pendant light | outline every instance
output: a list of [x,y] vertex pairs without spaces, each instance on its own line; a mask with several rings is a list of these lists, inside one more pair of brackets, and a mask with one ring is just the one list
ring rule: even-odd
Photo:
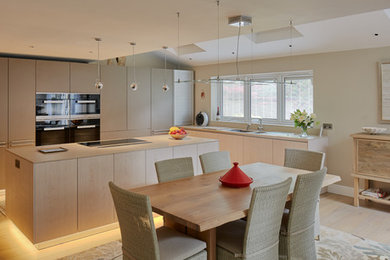
[[[178,64],[178,70],[180,70],[180,12],[177,12],[177,45],[178,43],[177,48]],[[177,83],[181,83],[180,74],[179,72],[179,76],[177,80]]]
[[169,91],[169,87],[166,80],[167,77],[166,76],[167,71],[166,60],[166,56],[167,48],[168,48],[167,46],[163,46],[164,52],[164,84],[162,85],[162,89],[164,93],[168,92]]
[[98,55],[97,60],[98,64],[97,73],[97,77],[95,85],[96,88],[100,90],[103,88],[103,84],[101,80],[101,75],[100,58],[100,42],[102,41],[101,38],[95,38],[95,40],[97,43]]
[[132,82],[129,86],[132,91],[137,91],[138,87],[137,80],[136,82],[136,77],[135,60],[135,47],[136,43],[134,42],[130,42],[130,44],[132,47],[132,53],[133,69],[133,80]]

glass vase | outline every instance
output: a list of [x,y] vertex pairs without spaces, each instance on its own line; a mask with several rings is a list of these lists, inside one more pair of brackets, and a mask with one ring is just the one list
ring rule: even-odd
[[307,137],[308,135],[307,131],[307,127],[301,127],[301,132],[300,137]]

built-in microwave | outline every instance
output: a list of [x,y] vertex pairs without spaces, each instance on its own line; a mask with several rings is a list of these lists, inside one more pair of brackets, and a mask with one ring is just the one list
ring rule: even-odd
[[70,96],[70,111],[71,119],[96,119],[100,118],[100,95],[98,94],[81,94],[71,93]]
[[68,119],[69,115],[69,93],[36,93],[36,120],[38,121],[54,119]]

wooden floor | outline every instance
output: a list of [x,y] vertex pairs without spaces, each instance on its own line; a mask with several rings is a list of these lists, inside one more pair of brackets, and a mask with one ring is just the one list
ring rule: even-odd
[[[340,230],[373,240],[385,243],[390,245],[390,207],[368,202],[359,208],[354,207],[352,198],[327,193],[321,196],[320,212],[321,218],[321,224],[336,229]],[[120,239],[120,234],[118,229],[70,242],[61,245],[41,250],[37,250],[17,229],[8,218],[0,214],[0,259],[37,259],[41,260],[54,259],[81,251],[115,240]],[[158,217],[156,226],[161,225],[162,219]]]

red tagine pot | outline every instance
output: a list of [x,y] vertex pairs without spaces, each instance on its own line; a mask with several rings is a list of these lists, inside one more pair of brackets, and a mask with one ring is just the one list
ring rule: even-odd
[[253,179],[247,176],[238,166],[238,162],[233,162],[234,166],[223,176],[219,178],[220,182],[225,186],[237,188],[250,186],[249,185],[253,182]]

